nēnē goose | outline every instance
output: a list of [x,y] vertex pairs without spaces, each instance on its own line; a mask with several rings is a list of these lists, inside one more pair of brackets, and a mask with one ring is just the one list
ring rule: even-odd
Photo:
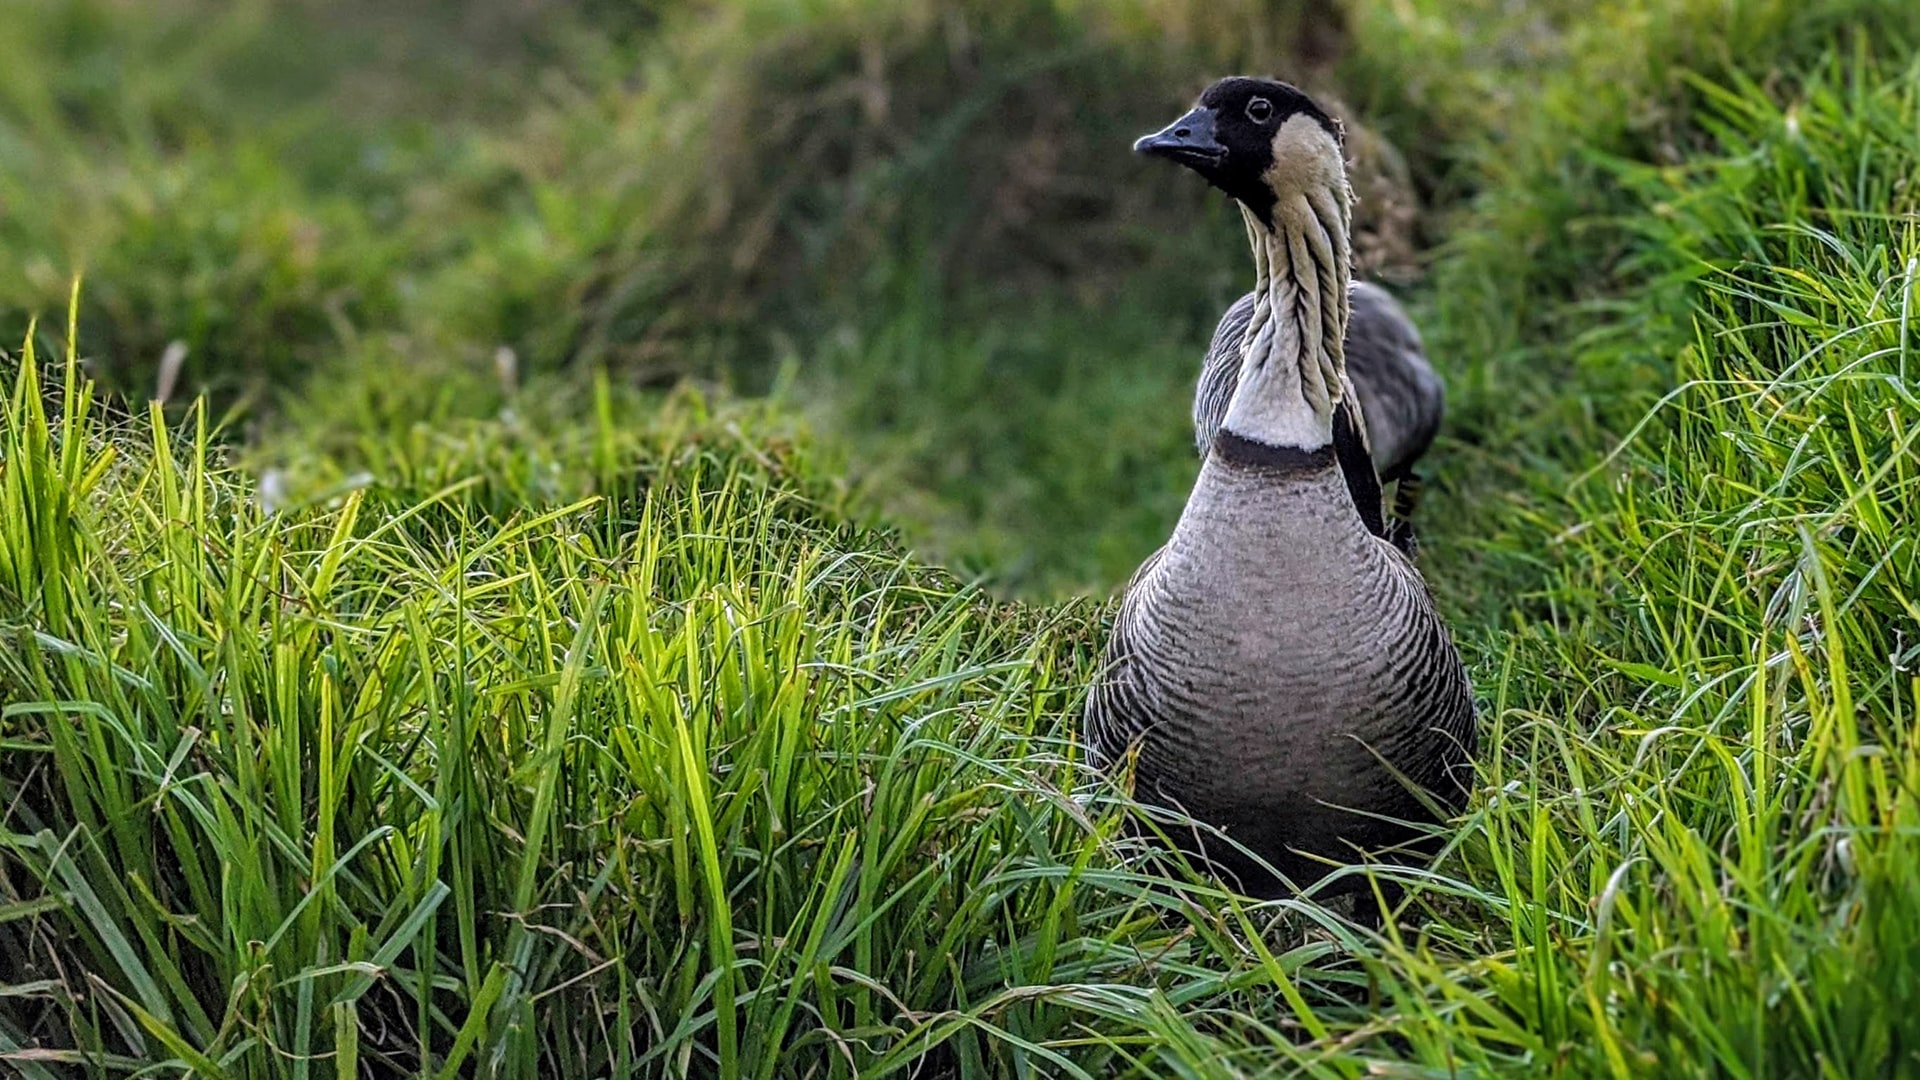
[[[1377,529],[1378,491],[1343,362],[1349,313],[1349,191],[1338,126],[1309,98],[1283,82],[1235,77],[1210,86],[1193,110],[1139,147],[1193,167],[1241,204],[1258,276],[1235,383],[1182,516],[1169,541],[1138,570],[1126,591],[1085,716],[1085,738],[1093,761],[1114,768],[1134,752],[1137,796],[1216,826],[1302,887],[1335,863],[1407,843],[1415,831],[1397,823],[1430,820],[1426,800],[1452,810],[1463,804],[1476,740],[1473,691],[1420,573]],[[1238,853],[1196,838],[1203,856],[1255,894],[1274,895],[1279,884]]]

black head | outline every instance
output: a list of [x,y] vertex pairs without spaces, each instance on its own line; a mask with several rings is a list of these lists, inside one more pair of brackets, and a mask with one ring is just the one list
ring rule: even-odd
[[1238,76],[1222,79],[1206,89],[1193,109],[1160,132],[1142,138],[1133,145],[1137,152],[1166,158],[1188,167],[1266,220],[1276,198],[1267,178],[1275,163],[1275,138],[1288,123],[1297,118],[1314,123],[1329,133],[1337,146],[1343,145],[1341,126],[1298,88],[1276,80]]

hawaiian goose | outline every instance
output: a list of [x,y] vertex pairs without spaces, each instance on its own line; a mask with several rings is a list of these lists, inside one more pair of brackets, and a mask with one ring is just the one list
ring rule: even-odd
[[[1231,396],[1174,535],[1136,573],[1126,592],[1085,717],[1087,749],[1097,764],[1117,768],[1134,752],[1137,795],[1220,828],[1299,886],[1318,879],[1333,863],[1409,842],[1417,831],[1396,823],[1432,820],[1420,793],[1450,812],[1463,805],[1476,740],[1474,703],[1467,675],[1419,573],[1378,529],[1379,489],[1343,360],[1349,309],[1349,191],[1339,127],[1303,93],[1282,82],[1233,77],[1208,88],[1196,108],[1139,147],[1193,167],[1241,204],[1255,260],[1256,287]],[[1273,895],[1279,884],[1238,853],[1196,838],[1200,853],[1254,894]]]

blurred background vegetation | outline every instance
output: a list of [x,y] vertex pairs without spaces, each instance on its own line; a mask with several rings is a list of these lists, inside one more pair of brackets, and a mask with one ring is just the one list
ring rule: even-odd
[[[16,340],[32,313],[59,310],[74,274],[85,273],[82,354],[118,390],[146,394],[170,343],[186,347],[175,401],[206,390],[259,431],[327,427],[328,411],[463,370],[607,370],[620,382],[661,388],[689,378],[782,397],[846,452],[852,481],[926,553],[1026,596],[1111,588],[1158,542],[1191,481],[1184,402],[1214,320],[1248,280],[1236,218],[1190,175],[1132,158],[1127,147],[1222,71],[1274,72],[1327,97],[1354,127],[1359,273],[1406,286],[1429,271],[1448,215],[1471,211],[1480,230],[1456,230],[1441,300],[1476,312],[1427,331],[1455,396],[1450,441],[1486,445],[1528,387],[1491,384],[1485,357],[1526,329],[1540,289],[1576,288],[1618,253],[1595,151],[1670,163],[1688,150],[1685,73],[1732,70],[1745,48],[1780,59],[1824,48],[1828,28],[1904,18],[1884,3],[1714,3],[1463,0],[485,0],[390,5],[368,0],[7,0],[0,64],[0,340]],[[1608,372],[1600,390],[1634,409],[1648,372]],[[440,396],[444,408],[483,414],[498,402]]]
[[[1274,72],[1327,97],[1354,127],[1359,273],[1402,286],[1420,282],[1447,214],[1471,207],[1488,228],[1459,240],[1443,303],[1466,296],[1512,320],[1430,342],[1455,391],[1454,441],[1485,444],[1525,386],[1488,386],[1484,355],[1527,322],[1536,289],[1572,285],[1610,257],[1608,235],[1580,236],[1607,213],[1591,150],[1677,160],[1687,136],[1681,72],[1730,66],[1745,42],[1777,53],[1854,18],[1853,5],[1653,3],[1361,0],[486,0],[473,2],[8,0],[0,65],[0,340],[16,340],[32,313],[59,310],[75,274],[85,273],[82,354],[119,391],[149,394],[169,345],[185,346],[175,401],[206,390],[254,433],[351,427],[332,411],[431,388],[450,371],[608,371],[619,383],[662,388],[688,378],[782,398],[846,453],[851,482],[924,552],[1024,596],[1109,589],[1162,537],[1191,480],[1184,402],[1214,320],[1248,280],[1236,217],[1189,175],[1132,158],[1127,147],[1222,71]],[[445,409],[485,415],[498,401],[427,393]],[[1607,376],[1610,396],[1653,385],[1631,370]],[[1548,85],[1540,74],[1578,56],[1580,77]]]
[[[661,387],[691,377],[755,393],[777,389],[850,453],[856,480],[926,549],[1027,594],[1107,587],[1131,569],[1178,507],[1192,469],[1182,404],[1213,322],[1248,277],[1235,218],[1191,177],[1132,158],[1127,147],[1221,71],[1274,71],[1335,98],[1357,125],[1361,271],[1405,284],[1421,272],[1422,198],[1446,183],[1450,163],[1437,125],[1459,91],[1352,61],[1346,12],[1302,0],[913,0],[380,3],[9,1],[0,61],[0,339],[16,340],[31,313],[58,310],[76,273],[86,274],[81,351],[118,390],[145,394],[170,343],[186,347],[175,400],[204,389],[257,422],[328,409],[371,370],[487,369],[509,356],[519,374],[604,367],[619,381]],[[1387,96],[1398,110],[1389,136],[1369,130],[1370,105]]]

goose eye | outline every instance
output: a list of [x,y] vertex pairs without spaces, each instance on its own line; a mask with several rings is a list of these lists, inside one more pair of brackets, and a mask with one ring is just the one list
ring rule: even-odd
[[1274,111],[1273,106],[1269,100],[1263,97],[1253,97],[1246,106],[1246,115],[1256,123],[1265,124],[1272,116]]

